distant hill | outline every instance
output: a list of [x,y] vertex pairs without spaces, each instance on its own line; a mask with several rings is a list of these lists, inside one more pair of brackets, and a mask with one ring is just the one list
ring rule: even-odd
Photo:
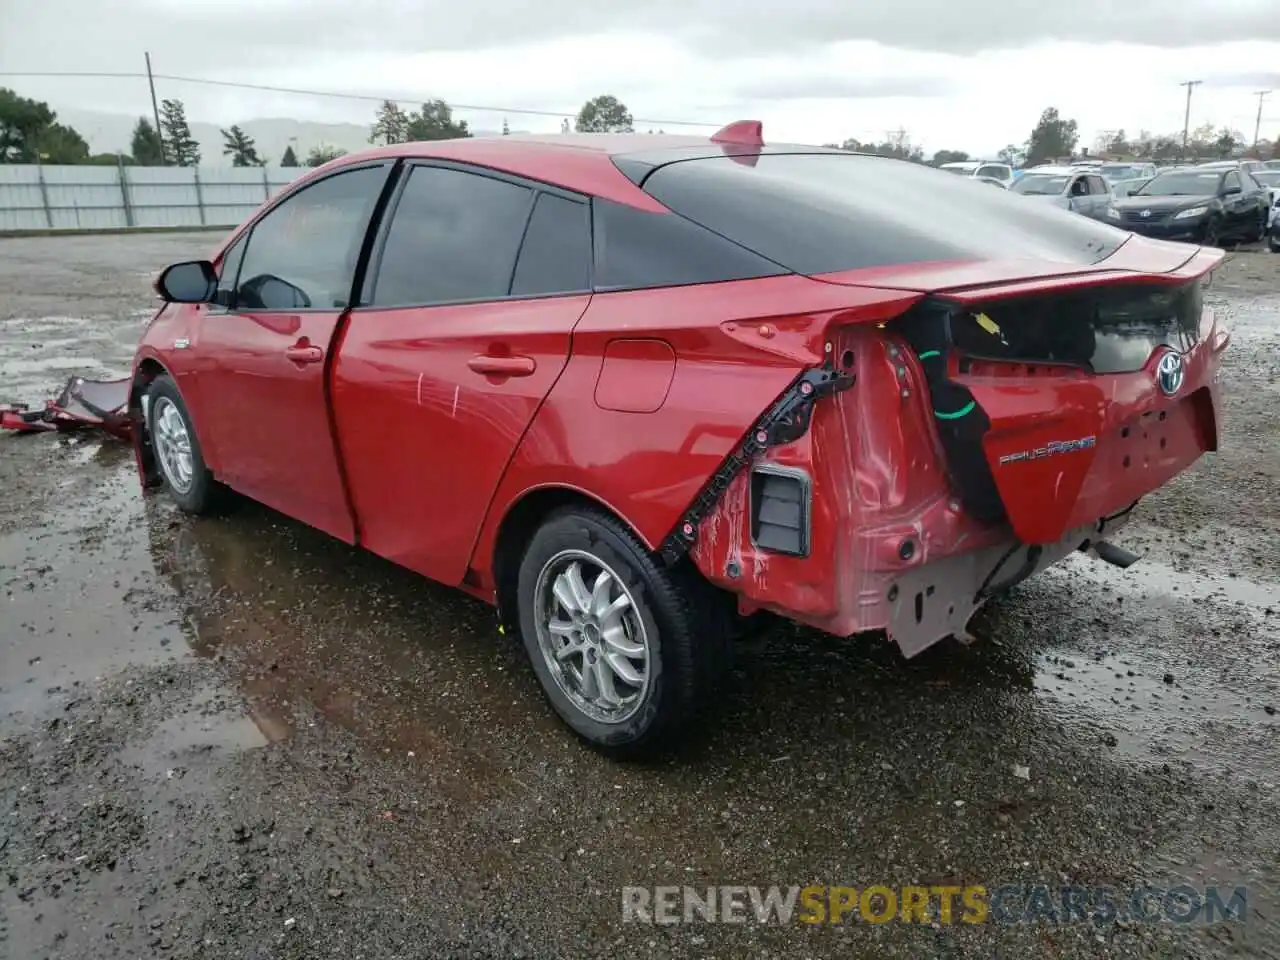
[[[292,145],[300,161],[304,160],[311,148],[322,144],[353,152],[368,147],[369,126],[350,123],[317,123],[284,118],[260,118],[240,121],[238,125],[255,141],[259,154],[270,164],[278,163],[286,148]],[[129,152],[137,116],[70,109],[57,109],[58,120],[75,128],[88,142],[92,153]],[[202,166],[229,165],[230,160],[222,155],[223,142],[218,125],[192,121],[192,133],[201,146]],[[501,131],[476,129],[474,136],[499,135]]]

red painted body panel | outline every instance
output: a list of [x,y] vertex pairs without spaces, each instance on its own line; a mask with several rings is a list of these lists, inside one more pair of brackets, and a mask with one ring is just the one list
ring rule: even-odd
[[295,347],[311,347],[322,356],[328,351],[343,312],[338,310],[273,313],[205,314],[199,326],[198,369],[199,416],[218,453],[216,471],[220,479],[246,495],[349,543],[356,540],[331,429],[325,379],[327,362],[295,362],[285,353]]
[[[541,403],[560,375],[569,356],[571,331],[591,299],[585,295],[443,307],[353,311],[347,326],[333,374],[333,399],[339,442],[344,457],[363,545],[379,555],[452,586],[461,583],[490,501],[512,454]],[[529,358],[534,369],[527,376],[486,373],[483,359]]]
[[[699,490],[752,425],[803,368],[822,362],[824,334],[829,325],[888,319],[919,298],[914,295],[837,287],[796,276],[673,289],[597,294],[573,334],[573,356],[534,421],[504,475],[471,560],[475,582],[492,587],[491,566],[499,525],[514,504],[529,492],[548,486],[582,491],[623,517],[651,549],[670,532]],[[679,358],[662,406],[651,414],[602,409],[594,401],[605,355],[610,343],[638,329],[671,345]]]

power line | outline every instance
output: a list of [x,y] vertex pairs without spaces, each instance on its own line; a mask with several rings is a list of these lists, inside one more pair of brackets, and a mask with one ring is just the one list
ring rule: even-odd
[[[170,82],[325,98],[372,102],[417,103],[422,101],[417,97],[389,96],[315,90],[154,73],[151,78]],[[124,72],[47,71],[33,72],[6,72],[0,72],[0,77],[44,78],[133,79],[149,79],[146,73]],[[575,111],[556,111],[471,104],[447,101],[452,109],[539,117],[560,118],[574,115]],[[716,127],[723,126],[721,122],[645,118],[633,116],[633,122],[663,126]]]

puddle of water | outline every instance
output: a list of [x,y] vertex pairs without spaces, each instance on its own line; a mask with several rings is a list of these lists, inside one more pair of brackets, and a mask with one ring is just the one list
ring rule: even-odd
[[[20,530],[0,536],[0,601],[5,629],[0,632],[0,717],[16,712],[38,712],[53,698],[71,696],[73,688],[129,663],[154,664],[184,655],[182,615],[171,587],[156,580],[139,486],[131,464],[119,462],[126,452],[104,453],[105,444],[87,443],[77,451],[61,493],[51,498],[52,506]],[[74,461],[100,458],[115,459],[115,465],[103,475],[95,467],[77,468]]]
[[1239,577],[1206,575],[1180,571],[1160,562],[1144,558],[1125,570],[1079,555],[1071,555],[1060,564],[1045,572],[1052,577],[1078,577],[1127,596],[1144,599],[1175,602],[1211,602],[1238,605],[1251,615],[1265,620],[1268,611],[1280,608],[1280,583],[1262,583]]
[[[1192,574],[1146,559],[1125,570],[1074,555],[1045,575],[1047,585],[1073,583],[1073,604],[1113,612],[1120,597],[1141,601],[1106,616],[1116,618],[1104,644],[1092,654],[1077,648],[1067,654],[1060,645],[1038,657],[1035,687],[1040,695],[1049,699],[1054,715],[1096,727],[1121,756],[1136,762],[1183,761],[1203,770],[1276,783],[1275,759],[1280,748],[1280,726],[1274,711],[1280,704],[1280,672],[1266,668],[1280,634],[1280,586],[1243,579]],[[1128,636],[1124,626],[1133,625],[1134,636]]]
[[182,710],[163,722],[143,741],[135,744],[121,754],[122,760],[139,768],[145,776],[157,780],[171,780],[182,775],[192,766],[218,762],[229,755],[256,749],[285,738],[290,732],[289,727],[278,718],[261,710],[246,712],[240,696],[228,694],[225,688],[211,686],[200,690]]

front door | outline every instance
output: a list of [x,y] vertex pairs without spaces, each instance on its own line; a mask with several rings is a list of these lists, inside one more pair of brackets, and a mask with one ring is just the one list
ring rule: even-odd
[[352,312],[334,373],[334,412],[364,547],[443,583],[460,584],[498,483],[535,414],[567,363],[573,329],[589,303],[590,232],[587,203],[532,184],[469,170],[424,164],[413,167],[394,205],[380,261],[359,307]]
[[283,200],[252,227],[226,307],[215,306],[202,319],[199,346],[202,361],[201,388],[206,426],[218,453],[219,478],[235,489],[301,521],[352,543],[355,534],[329,418],[326,379],[335,332],[348,308],[357,260],[390,166],[381,164],[340,172],[309,185]]

